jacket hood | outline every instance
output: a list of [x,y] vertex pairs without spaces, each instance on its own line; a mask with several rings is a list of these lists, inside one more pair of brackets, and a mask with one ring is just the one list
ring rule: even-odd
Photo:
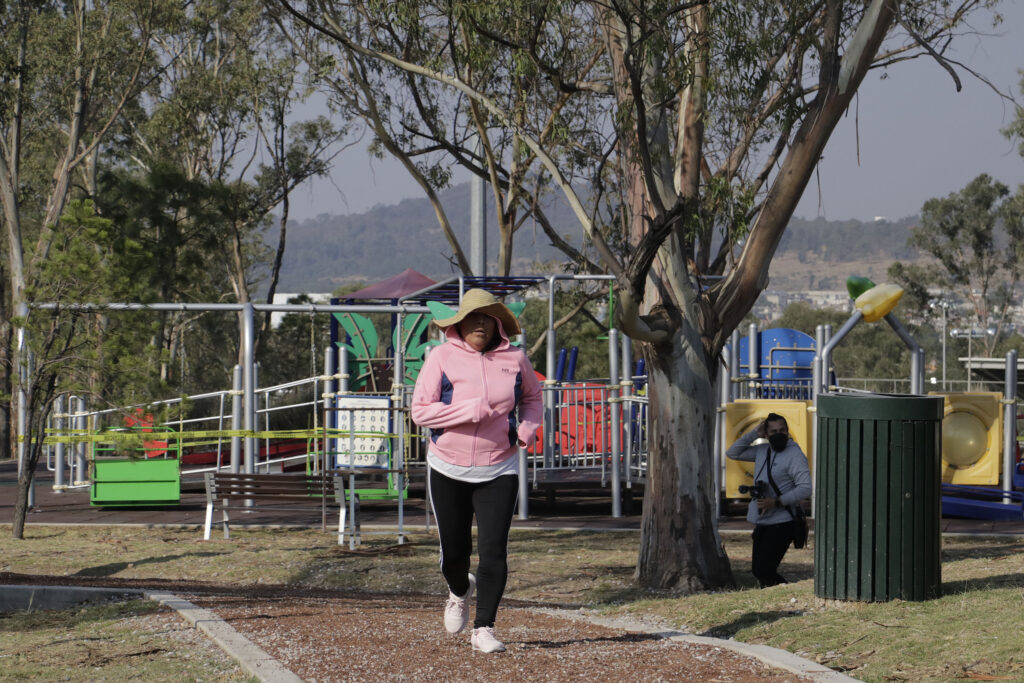
[[[465,341],[458,332],[458,325],[454,324],[445,328],[445,336],[447,341],[452,343],[471,352],[478,353],[478,351],[467,343]],[[494,318],[496,322],[496,329],[500,339],[499,344],[490,351],[500,350],[511,346],[510,340],[500,319]]]

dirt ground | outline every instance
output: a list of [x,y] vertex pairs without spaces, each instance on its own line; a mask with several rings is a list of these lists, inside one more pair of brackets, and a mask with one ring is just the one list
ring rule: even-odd
[[[471,651],[468,630],[453,636],[445,632],[440,621],[444,597],[415,594],[372,594],[283,586],[230,586],[182,581],[85,580],[75,577],[75,585],[168,590],[214,612],[308,683],[378,680],[405,681],[563,681],[587,678],[599,680],[774,682],[811,680],[769,667],[756,660],[719,647],[671,641],[658,635],[630,632],[539,611],[540,605],[506,600],[499,612],[496,631],[507,647],[506,653],[487,655]],[[0,583],[68,585],[68,577],[0,573]]]

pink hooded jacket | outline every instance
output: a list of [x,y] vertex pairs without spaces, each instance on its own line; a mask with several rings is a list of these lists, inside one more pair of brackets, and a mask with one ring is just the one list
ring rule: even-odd
[[430,352],[419,374],[414,390],[411,413],[414,423],[431,429],[431,451],[447,462],[461,466],[494,465],[516,454],[518,440],[531,445],[542,420],[542,394],[540,384],[524,351],[511,345],[499,321],[497,326],[500,342],[496,348],[483,352],[476,351],[462,339],[453,324],[446,331],[447,341]]

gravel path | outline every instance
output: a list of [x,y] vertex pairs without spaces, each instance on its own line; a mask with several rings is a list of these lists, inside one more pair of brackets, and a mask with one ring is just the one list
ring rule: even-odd
[[188,594],[188,601],[210,610],[309,683],[344,681],[573,681],[588,678],[599,680],[775,682],[811,680],[769,667],[756,660],[719,647],[673,641],[654,635],[624,631],[522,608],[502,608],[496,630],[508,649],[505,653],[488,655],[472,651],[468,631],[452,636],[444,631],[441,622],[442,600],[420,596],[392,596],[368,599],[361,597],[296,599],[289,597],[259,599]]
[[544,681],[612,680],[737,682],[805,682],[813,679],[770,667],[756,659],[713,645],[674,641],[656,635],[597,625],[585,619],[557,615],[541,605],[506,600],[499,612],[496,632],[506,645],[508,652],[488,655],[472,651],[467,630],[458,635],[447,635],[442,626],[443,597],[412,594],[371,594],[293,586],[228,586],[201,582],[31,575],[0,572],[0,584],[71,585],[169,591],[215,614],[308,683],[355,681]]

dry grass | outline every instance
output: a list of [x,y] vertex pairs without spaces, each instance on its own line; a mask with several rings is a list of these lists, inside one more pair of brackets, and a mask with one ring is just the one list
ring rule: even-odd
[[177,615],[161,608],[152,602],[140,600],[55,611],[16,612],[0,615],[0,663],[0,680],[123,681],[127,680],[240,682],[253,680],[236,663],[203,635],[185,625]]

